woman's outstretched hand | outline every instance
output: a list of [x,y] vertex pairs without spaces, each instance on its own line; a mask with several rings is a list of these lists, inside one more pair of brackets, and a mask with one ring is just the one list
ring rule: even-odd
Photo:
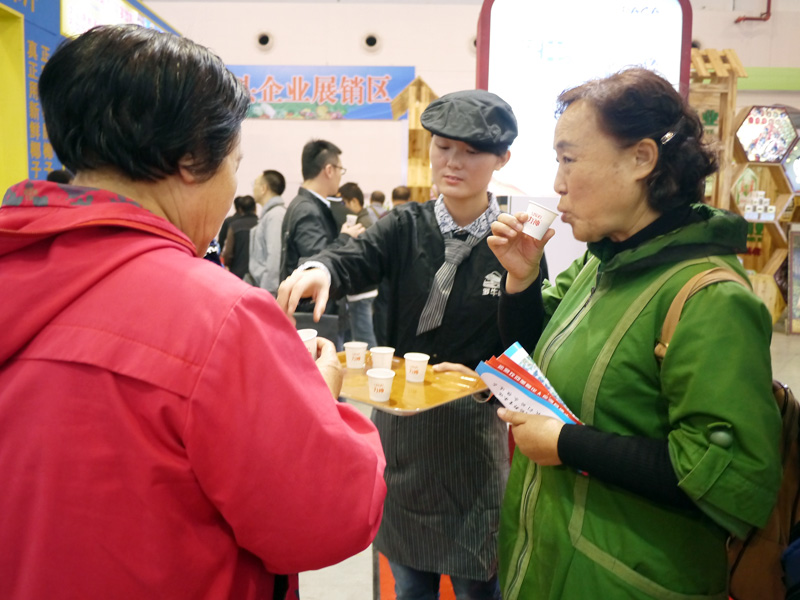
[[502,213],[491,226],[492,234],[487,240],[490,248],[508,273],[506,284],[506,291],[510,293],[518,293],[528,288],[539,276],[539,264],[544,251],[544,247],[555,233],[553,229],[548,229],[542,240],[537,240],[523,233],[523,226],[527,218],[527,213],[510,214]]

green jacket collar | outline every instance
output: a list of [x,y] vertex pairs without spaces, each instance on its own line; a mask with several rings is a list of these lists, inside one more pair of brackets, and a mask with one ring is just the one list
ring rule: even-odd
[[636,270],[662,264],[710,255],[746,253],[747,223],[743,218],[726,211],[701,204],[695,204],[690,208],[694,217],[692,221],[685,225],[643,241],[638,246],[620,251],[617,244],[606,238],[598,242],[590,242],[587,246],[589,252],[601,260],[600,271],[627,270]]

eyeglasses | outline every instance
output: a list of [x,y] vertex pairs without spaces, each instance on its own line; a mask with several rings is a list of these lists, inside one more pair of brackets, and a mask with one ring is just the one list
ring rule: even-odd
[[332,165],[334,168],[341,169],[341,175],[343,176],[346,174],[347,170],[346,168],[340,165]]

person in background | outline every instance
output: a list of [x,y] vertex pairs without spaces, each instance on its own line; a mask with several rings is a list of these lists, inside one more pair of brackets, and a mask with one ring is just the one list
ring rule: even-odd
[[363,230],[363,226],[346,227],[340,232],[331,213],[329,197],[336,195],[342,177],[347,169],[341,165],[341,149],[326,140],[312,140],[303,147],[301,164],[304,181],[295,198],[291,201],[282,225],[282,234],[283,242],[281,264],[281,281],[289,276],[303,259],[311,256],[330,246],[337,246],[346,242],[351,236],[360,234]]
[[[503,351],[497,320],[500,278],[504,270],[486,243],[491,224],[501,212],[488,187],[494,172],[502,168],[510,158],[509,146],[517,135],[517,124],[511,107],[497,96],[479,89],[448,94],[432,102],[421,116],[422,125],[433,134],[430,151],[433,178],[442,194],[435,202],[410,202],[393,210],[356,239],[318,254],[280,285],[278,302],[290,315],[302,297],[315,298],[315,316],[320,316],[330,293],[336,297],[385,281],[388,292],[387,342],[399,357],[412,350],[429,354],[435,371],[455,371],[477,378],[473,366]],[[508,470],[508,432],[492,405],[467,397],[408,418],[379,411],[372,412],[387,455],[386,479],[388,490],[383,522],[374,546],[390,560],[398,599],[437,598],[441,573],[451,576],[458,600],[499,599],[497,575],[497,534],[500,507]]]
[[223,266],[222,265],[220,257],[221,251],[218,241],[214,237],[211,241],[204,255],[205,259],[219,266]]
[[[377,345],[386,345],[387,312],[388,308],[380,294],[382,283],[378,288],[378,294],[373,302],[373,332]],[[373,216],[375,221],[385,216],[389,210],[385,194],[380,191],[374,191],[371,195],[368,209]]]
[[342,185],[339,189],[337,194],[341,199],[343,204],[347,209],[350,214],[356,215],[357,219],[356,221],[366,229],[373,225],[376,220],[364,205],[364,196],[362,190],[356,183],[349,182]]
[[46,180],[51,182],[55,182],[65,184],[69,184],[72,182],[73,176],[68,170],[63,169],[51,171],[47,176]]
[[411,193],[410,189],[406,186],[399,186],[392,189],[391,200],[391,209],[405,204],[410,201]]
[[532,357],[582,425],[499,409],[517,444],[501,518],[501,578],[504,600],[615,598],[728,598],[726,541],[730,533],[740,537],[765,523],[772,509],[782,475],[778,447],[781,419],[771,392],[770,315],[758,297],[738,282],[721,282],[702,289],[687,301],[663,363],[653,354],[668,309],[676,294],[692,276],[718,265],[747,278],[735,254],[746,251],[747,223],[736,215],[701,204],[705,178],[716,170],[716,157],[704,143],[702,122],[672,84],[649,70],[634,68],[566,90],[559,97],[554,143],[558,166],[554,188],[560,199],[557,209],[577,240],[587,243],[588,251],[551,282],[541,280],[538,263],[553,229],[540,242],[522,233],[525,214],[499,216],[488,243],[507,270],[499,315],[506,344],[515,341],[534,351]]
[[372,216],[374,221],[376,221],[383,216],[386,212],[384,205],[386,198],[384,193],[380,191],[375,191],[370,194],[369,202],[366,207]]
[[[291,201],[282,223],[282,242],[280,279],[284,280],[305,260],[329,247],[336,247],[343,244],[351,237],[360,235],[365,229],[360,225],[349,226],[345,223],[338,225],[331,209],[331,202],[328,198],[337,194],[341,178],[347,172],[341,163],[341,150],[330,142],[323,140],[311,140],[304,146],[301,159],[303,182],[296,197]],[[344,339],[347,318],[345,301],[337,302],[332,300],[326,308],[326,330],[336,330],[336,347],[340,349]]]
[[282,195],[285,189],[285,177],[277,170],[266,170],[255,179],[253,186],[253,194],[256,201],[261,207],[261,214],[257,226],[251,230],[249,257],[249,272],[256,285],[276,296],[280,278],[281,228],[286,209]]
[[[353,340],[367,342],[369,348],[378,345],[375,337],[373,321],[373,304],[378,294],[377,286],[354,295],[346,295],[351,336]],[[343,203],[349,211],[357,216],[357,223],[367,229],[376,221],[364,205],[364,199],[363,192],[357,184],[349,182],[339,187],[339,194]]]
[[[242,280],[248,274],[249,260],[250,231],[258,224],[258,219],[255,199],[249,195],[238,197],[241,213],[240,218],[231,221],[222,251],[221,260],[227,269]],[[253,283],[252,279],[247,283]]]
[[243,212],[240,204],[242,196],[238,196],[234,198],[233,207],[234,213],[224,219],[220,228],[217,238],[220,247],[220,251],[223,249],[227,236],[229,230],[230,224],[243,216]]
[[384,459],[375,427],[355,409],[337,401],[343,375],[332,344],[320,339],[316,364],[273,298],[201,258],[232,204],[241,157],[241,125],[250,103],[248,92],[215,54],[186,38],[133,25],[96,27],[63,42],[41,70],[39,93],[49,138],[60,161],[76,174],[72,185],[26,180],[8,189],[0,209],[0,288],[5,290],[0,342],[0,599],[13,600],[52,598],[110,599],[243,600],[297,598],[296,573],[337,563],[369,545],[380,523],[384,493]]

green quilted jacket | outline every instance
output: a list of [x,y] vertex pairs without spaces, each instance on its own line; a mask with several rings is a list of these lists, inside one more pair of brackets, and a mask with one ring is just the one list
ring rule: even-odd
[[503,506],[500,536],[500,574],[504,600],[577,599],[726,599],[727,568],[725,542],[730,532],[741,536],[765,522],[773,506],[780,482],[779,440],[780,418],[771,391],[770,316],[758,297],[738,283],[722,282],[701,290],[688,301],[662,365],[653,352],[670,302],[686,281],[696,273],[720,265],[744,273],[734,253],[745,244],[746,222],[730,213],[699,205],[692,208],[703,219],[613,256],[607,243],[590,244],[589,252],[544,288],[545,328],[533,356],[559,394],[582,421],[606,432],[668,440],[671,461],[680,485],[700,510],[682,510],[659,504],[565,466],[541,468],[516,451]]

